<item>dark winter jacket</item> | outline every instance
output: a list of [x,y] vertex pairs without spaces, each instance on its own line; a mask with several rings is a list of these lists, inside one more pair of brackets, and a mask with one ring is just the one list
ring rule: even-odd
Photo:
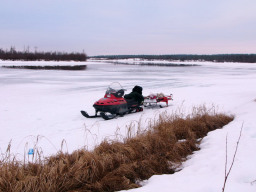
[[143,100],[144,102],[144,98],[142,94],[142,87],[136,85],[133,89],[131,93],[125,95],[124,98],[127,99],[132,99],[136,101],[140,104],[142,103]]

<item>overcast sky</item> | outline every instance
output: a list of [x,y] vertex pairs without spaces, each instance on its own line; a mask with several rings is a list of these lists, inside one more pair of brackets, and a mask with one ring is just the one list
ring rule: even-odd
[[83,50],[90,56],[96,55],[119,54],[205,54],[228,53],[256,53],[256,0],[0,0],[0,48],[9,49],[11,46],[15,46],[17,50],[22,50],[26,47],[30,46],[30,51],[34,51],[36,46],[38,51],[69,51],[82,52]]

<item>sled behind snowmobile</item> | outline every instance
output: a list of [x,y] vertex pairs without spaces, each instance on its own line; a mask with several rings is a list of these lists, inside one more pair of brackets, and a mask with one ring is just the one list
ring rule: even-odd
[[[167,101],[173,100],[173,95],[171,94],[167,96],[162,93],[157,93],[159,94],[150,94],[149,96],[145,97],[144,98],[144,104],[143,102],[144,107],[154,107],[159,106],[160,108],[164,107],[168,107],[168,103],[170,103]],[[163,105],[160,103],[165,103],[165,105]]]

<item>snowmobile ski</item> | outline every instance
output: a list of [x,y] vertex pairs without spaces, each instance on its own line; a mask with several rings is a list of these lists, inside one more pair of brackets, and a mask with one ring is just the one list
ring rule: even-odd
[[91,116],[86,112],[85,111],[81,111],[81,113],[84,117],[88,118],[92,118],[101,117],[99,115],[95,115]]
[[108,120],[115,118],[117,115],[116,114],[112,114],[108,115],[106,113],[102,112],[101,111],[100,115],[103,119]]

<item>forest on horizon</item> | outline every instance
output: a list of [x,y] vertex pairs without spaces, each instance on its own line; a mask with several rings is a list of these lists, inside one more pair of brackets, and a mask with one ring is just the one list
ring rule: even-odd
[[13,47],[12,47],[8,50],[4,50],[0,48],[0,60],[13,60],[34,61],[38,61],[42,60],[47,61],[85,61],[87,60],[87,56],[83,51],[82,53],[74,52],[69,53],[65,52],[55,52],[57,51],[51,52],[46,52],[40,51],[40,52],[35,50],[34,52],[30,52],[29,49],[27,49],[23,51],[18,51]]
[[256,63],[256,54],[211,54],[207,55],[187,54],[177,54],[155,55],[141,55],[143,54],[137,55],[109,55],[87,56],[84,52],[78,53],[80,52],[70,52],[72,53],[63,52],[51,51],[53,52],[36,51],[32,52],[28,49],[21,51],[17,51],[14,46],[9,49],[4,50],[0,48],[0,60],[13,60],[34,61],[38,61],[42,60],[47,61],[86,61],[88,58],[93,59],[105,59],[109,60],[122,59],[136,59],[153,60],[184,61],[200,61],[223,62],[231,62],[252,63]]
[[256,54],[220,54],[206,55],[186,54],[181,54],[173,55],[175,54],[171,55],[102,55],[89,57],[87,58],[103,59],[107,59],[111,60],[118,59],[136,59],[155,60],[159,60],[178,61],[176,60],[183,61],[202,61],[221,62],[233,62],[252,63],[256,63]]

